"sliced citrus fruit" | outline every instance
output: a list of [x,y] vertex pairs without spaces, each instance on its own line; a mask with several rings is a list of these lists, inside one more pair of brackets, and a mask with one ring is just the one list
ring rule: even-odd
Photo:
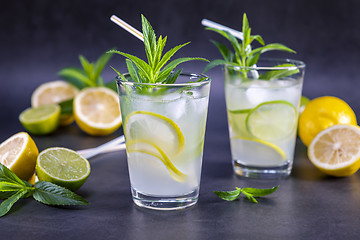
[[79,127],[85,132],[91,135],[98,135],[98,136],[111,134],[115,131],[121,126],[122,120],[120,110],[119,99],[117,94],[113,91],[107,88],[103,87],[93,87],[89,88],[86,88],[79,92],[76,96],[74,100],[74,110],[75,120]]
[[[169,172],[173,179],[179,182],[184,182],[186,175],[176,168],[176,167],[170,160],[164,152],[156,145],[153,142],[144,140],[129,140],[131,141],[127,141],[126,146],[127,152],[128,154],[135,153],[140,153],[144,154],[148,156],[151,156],[156,158],[162,162]],[[146,157],[142,160],[146,161]]]
[[134,140],[150,140],[163,151],[168,155],[173,155],[178,153],[182,151],[184,147],[185,142],[184,137],[180,129],[176,123],[169,118],[159,114],[151,112],[143,111],[135,111],[127,116],[124,125],[124,133],[127,141]]
[[308,149],[308,156],[311,162],[320,170],[330,175],[337,176],[349,176],[356,172],[360,166],[360,129],[358,126],[348,125],[334,125],[320,132],[312,141]]
[[48,134],[56,130],[59,124],[59,121],[61,109],[59,105],[55,104],[45,105],[38,107],[33,108],[29,108],[25,110],[20,114],[19,119],[22,124],[28,132],[39,135],[43,135]]
[[276,101],[263,102],[251,110],[246,119],[246,124],[247,128],[252,135],[258,138],[268,141],[279,140],[284,138],[290,135],[295,131],[297,120],[297,113],[295,108],[290,102],[280,100]]
[[271,166],[275,166],[282,165],[287,160],[286,155],[279,147],[269,142],[263,140],[257,139],[232,138],[230,139],[233,158],[241,162],[242,160],[246,161],[247,165],[264,167]]
[[90,165],[87,159],[86,159],[76,152],[72,150],[65,148],[57,147],[49,148],[41,152],[37,158],[36,171],[39,180],[51,182],[60,186],[62,186],[71,190],[74,191],[78,189],[84,184],[88,177],[90,173]]
[[[56,80],[58,81],[53,81],[42,84],[37,88],[36,88],[31,97],[31,103],[32,107],[38,107],[44,105],[59,103],[68,100],[73,99],[78,92],[78,89],[70,83],[60,80]],[[74,120],[73,114],[61,114],[60,121],[60,125],[64,126],[71,124]]]
[[301,114],[299,120],[299,136],[303,143],[307,146],[311,143],[312,139],[321,131],[333,125],[340,124],[346,124],[357,125],[356,115],[349,105],[344,101],[338,98],[330,96],[323,96],[312,100],[307,104],[305,109]]
[[249,132],[246,126],[246,119],[248,115],[248,113],[252,110],[250,109],[244,109],[240,110],[228,110],[228,119],[231,130],[235,133],[235,136],[229,136],[232,137],[238,137],[251,138],[252,136]]
[[30,179],[34,173],[35,169],[36,162],[39,152],[33,140],[26,132],[21,132],[14,135],[6,140],[0,144],[0,163],[7,167],[20,178],[24,180]]

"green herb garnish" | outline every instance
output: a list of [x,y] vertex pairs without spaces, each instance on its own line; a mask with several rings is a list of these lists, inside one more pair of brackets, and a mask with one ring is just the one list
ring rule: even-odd
[[4,165],[0,164],[0,198],[5,200],[1,203],[0,208],[0,217],[4,216],[11,208],[20,198],[27,198],[31,196],[36,200],[44,204],[51,205],[85,205],[89,204],[88,202],[78,195],[67,189],[46,181],[38,181],[33,187],[28,181],[24,181],[19,178],[10,170]]
[[69,67],[65,68],[59,71],[58,75],[75,86],[80,89],[87,87],[92,87],[103,86],[108,87],[116,91],[115,81],[111,81],[109,84],[105,84],[101,74],[105,66],[108,62],[112,56],[112,54],[103,53],[95,62],[91,62],[83,56],[79,54],[79,60],[83,68]]
[[277,186],[272,188],[267,189],[249,188],[237,188],[236,186],[236,189],[232,191],[214,191],[215,194],[222,199],[228,201],[233,201],[237,199],[242,193],[246,196],[248,200],[254,203],[258,203],[258,201],[254,198],[264,196],[271,194],[277,190],[279,186]]
[[[243,35],[243,39],[240,44],[235,36],[234,36],[227,31],[207,27],[206,29],[216,32],[220,34],[224,37],[230,42],[232,46],[234,51],[230,50],[227,46],[221,43],[216,41],[212,41],[214,45],[218,48],[223,58],[212,61],[206,66],[203,72],[205,72],[214,67],[220,65],[241,66],[240,70],[242,73],[242,77],[246,79],[249,71],[244,68],[254,66],[258,62],[260,55],[266,52],[276,50],[294,53],[296,52],[282,44],[278,43],[272,43],[265,45],[263,38],[259,35],[251,35],[251,29],[246,15],[244,12],[243,18],[242,31]],[[268,73],[268,76],[260,76],[261,79],[268,80],[277,75],[283,77],[289,76],[299,71],[296,69],[294,70],[282,69],[280,70],[276,70],[278,73],[273,75]],[[254,41],[258,42],[262,46],[257,48],[252,49],[251,45]],[[296,65],[291,64],[277,65],[276,67],[283,67],[285,68],[294,66]]]
[[[177,46],[173,48],[164,54],[163,52],[167,39],[166,35],[164,38],[160,35],[156,42],[156,34],[155,33],[152,27],[146,18],[141,14],[142,22],[142,30],[144,38],[144,44],[148,63],[137,57],[120,51],[112,50],[108,51],[108,53],[115,53],[123,56],[127,58],[126,61],[127,68],[130,75],[134,82],[143,83],[151,83],[170,84],[175,82],[182,70],[173,71],[180,64],[188,61],[195,60],[209,61],[203,58],[195,57],[187,57],[175,59],[168,63],[168,62],[175,53],[190,42]],[[128,81],[124,75],[114,68],[112,69],[120,76],[123,81]]]

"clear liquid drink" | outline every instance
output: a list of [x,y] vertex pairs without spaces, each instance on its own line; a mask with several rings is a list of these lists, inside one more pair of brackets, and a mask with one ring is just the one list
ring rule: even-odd
[[200,82],[196,82],[201,76],[181,74],[180,78],[187,81],[191,80],[196,83],[162,84],[141,84],[118,80],[118,85],[126,142],[129,173],[134,203],[140,206],[157,209],[175,209],[187,207],[197,203],[200,181],[206,121],[210,83],[209,79]]
[[[263,178],[276,178],[289,175],[291,172],[293,161],[297,130],[298,115],[301,95],[304,71],[305,66],[302,62],[286,60],[268,60],[259,62],[259,66],[246,69],[228,66],[225,67],[225,91],[231,149],[234,171],[239,175],[248,177]],[[267,78],[270,76],[275,76],[272,78]]]

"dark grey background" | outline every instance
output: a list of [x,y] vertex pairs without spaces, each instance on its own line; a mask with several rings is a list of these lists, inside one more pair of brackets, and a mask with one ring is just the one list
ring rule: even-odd
[[[80,0],[66,1],[17,0],[13,1],[2,1],[0,7],[0,142],[23,129],[18,120],[19,113],[30,105],[30,98],[34,89],[42,83],[58,79],[57,72],[64,67],[79,66],[78,55],[82,54],[92,61],[107,50],[114,47],[125,52],[144,57],[143,43],[108,20],[111,15],[115,14],[140,30],[140,13],[148,18],[158,35],[168,35],[168,48],[191,40],[191,44],[182,49],[176,56],[201,56],[211,60],[221,57],[209,39],[224,40],[214,33],[204,30],[200,23],[201,19],[206,18],[237,29],[241,29],[242,13],[247,12],[253,34],[261,34],[266,42],[280,42],[296,50],[296,55],[278,54],[267,54],[267,56],[291,57],[307,63],[303,94],[311,98],[326,95],[338,96],[348,102],[359,117],[360,100],[358,75],[360,46],[360,1],[312,1],[256,0],[248,1],[214,0],[120,1]],[[131,202],[127,172],[124,152],[101,155],[92,163],[93,171],[88,181],[78,193],[93,203],[88,207],[71,210],[45,207],[29,199],[19,203],[9,215],[0,219],[1,239],[40,239],[66,239],[70,237],[77,239],[217,239],[221,238],[239,239],[357,239],[360,233],[359,225],[360,221],[360,182],[359,173],[347,178],[330,178],[321,173],[310,164],[306,156],[306,149],[299,140],[297,144],[294,170],[290,178],[282,181],[254,181],[238,178],[232,174],[221,68],[217,68],[207,73],[213,78],[206,135],[203,170],[199,204],[186,211],[163,213],[139,210]],[[78,149],[96,146],[122,134],[122,129],[109,136],[94,138],[84,134],[74,125],[61,129],[49,136],[34,138],[40,150],[53,146],[62,146]],[[229,190],[237,186],[269,187],[280,183],[281,187],[276,194],[260,200],[260,205],[253,205],[243,200],[232,203],[221,202],[212,194],[212,190]],[[205,64],[200,62],[193,62],[182,65],[187,71],[201,72]],[[126,72],[124,58],[115,55],[110,61],[111,65]],[[102,76],[109,82],[114,76],[114,72],[108,67]]]

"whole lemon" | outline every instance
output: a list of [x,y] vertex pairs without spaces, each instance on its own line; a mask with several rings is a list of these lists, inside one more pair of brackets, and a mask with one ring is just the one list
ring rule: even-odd
[[314,137],[320,132],[325,129],[331,126],[338,124],[346,124],[357,125],[356,117],[354,112],[348,104],[344,101],[336,97],[330,96],[323,96],[312,100],[307,104],[305,109],[301,114],[299,120],[299,136],[303,143],[307,146],[309,146]]

